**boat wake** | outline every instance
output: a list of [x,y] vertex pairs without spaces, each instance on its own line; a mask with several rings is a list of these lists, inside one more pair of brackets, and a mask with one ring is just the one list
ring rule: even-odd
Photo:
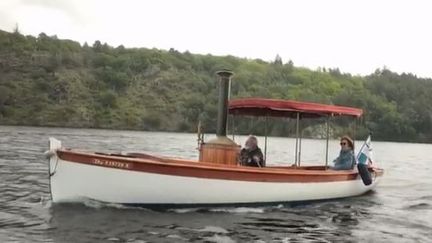
[[260,214],[265,212],[265,208],[264,207],[260,208],[256,207],[225,207],[207,208],[201,207],[203,208],[194,208],[174,209],[168,209],[169,212],[180,213],[189,213],[196,212],[205,213],[209,212],[218,213],[228,213],[241,214],[256,213]]
[[83,201],[83,204],[87,207],[97,209],[108,208],[126,210],[136,210],[151,211],[153,210],[144,207],[140,207],[123,204],[117,203],[112,203],[104,202],[87,198],[86,197]]

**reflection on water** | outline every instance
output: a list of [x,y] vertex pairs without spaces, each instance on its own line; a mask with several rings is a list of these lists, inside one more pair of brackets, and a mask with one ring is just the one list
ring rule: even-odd
[[[47,149],[47,137],[52,136],[64,141],[64,146],[106,152],[135,151],[162,154],[193,159],[197,158],[195,134],[158,133],[80,129],[34,128],[30,127],[0,127],[0,242],[196,242],[432,242],[432,183],[430,162],[432,145],[373,142],[376,160],[386,169],[385,177],[375,191],[358,197],[305,204],[286,204],[262,207],[234,207],[151,210],[90,201],[80,204],[51,205],[50,199],[46,161],[41,154]],[[294,158],[295,140],[284,138],[269,138],[268,164],[289,164]],[[316,160],[324,162],[325,150],[325,141],[303,139],[303,164],[309,164]],[[330,141],[330,155],[336,155],[339,147],[337,141]],[[237,142],[243,143],[246,137],[236,137]]]

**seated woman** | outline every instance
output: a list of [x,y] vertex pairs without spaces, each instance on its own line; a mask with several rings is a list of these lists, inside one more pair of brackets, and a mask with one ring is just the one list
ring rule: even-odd
[[354,145],[353,140],[349,137],[347,136],[343,136],[340,141],[341,149],[339,156],[333,161],[334,165],[330,167],[330,169],[339,170],[350,170],[354,168],[355,162],[354,149]]
[[264,167],[265,163],[261,149],[258,146],[258,142],[256,137],[251,135],[252,136],[249,136],[245,143],[245,147],[240,151],[240,155],[239,159],[241,165],[257,167]]

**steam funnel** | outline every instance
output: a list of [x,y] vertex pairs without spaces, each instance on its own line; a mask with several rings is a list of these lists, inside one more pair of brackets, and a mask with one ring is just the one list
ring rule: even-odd
[[226,130],[227,125],[228,105],[229,88],[230,86],[231,76],[234,74],[230,71],[226,70],[223,70],[216,73],[219,77],[219,89],[218,112],[216,134],[219,137],[225,136],[227,135]]

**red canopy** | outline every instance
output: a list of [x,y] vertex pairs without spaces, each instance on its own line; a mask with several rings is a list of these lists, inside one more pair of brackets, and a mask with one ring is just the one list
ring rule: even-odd
[[319,117],[328,115],[335,116],[347,116],[360,117],[364,110],[355,108],[331,105],[327,105],[315,103],[301,102],[296,101],[275,99],[255,98],[246,98],[242,99],[229,100],[229,113],[235,115],[271,116],[284,117],[296,117],[298,112],[303,117]]

